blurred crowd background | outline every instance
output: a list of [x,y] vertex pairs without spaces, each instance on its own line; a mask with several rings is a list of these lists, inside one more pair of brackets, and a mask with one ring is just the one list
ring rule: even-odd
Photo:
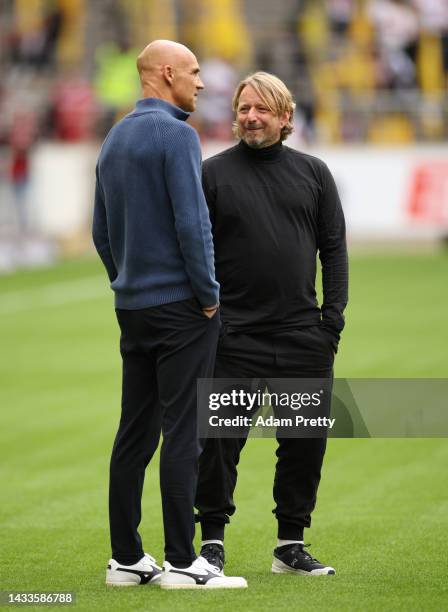
[[[115,122],[132,108],[140,93],[135,61],[140,50],[155,37],[181,41],[195,52],[201,64],[202,77],[206,87],[192,120],[206,147],[208,142],[226,143],[231,140],[231,97],[237,81],[249,72],[259,68],[276,74],[288,84],[297,102],[295,142],[296,146],[357,145],[399,145],[413,148],[425,143],[444,143],[448,135],[448,0],[31,0],[0,0],[0,197],[0,270],[13,267],[8,240],[44,227],[51,236],[51,223],[39,223],[45,215],[45,181],[50,182],[69,146],[88,157]],[[33,200],[30,184],[36,171],[48,177],[44,180],[35,175],[34,188],[41,203],[32,214]],[[29,259],[39,259],[36,243]],[[49,255],[48,243],[41,253],[43,258]],[[87,186],[84,194],[76,197],[90,197]],[[446,166],[437,172],[446,176]]]
[[288,83],[297,100],[299,125],[305,139],[338,142],[401,142],[441,139],[447,136],[448,0],[257,0],[23,0],[1,0],[1,68],[3,76],[0,91],[0,137],[2,144],[47,137],[72,142],[104,136],[114,121],[129,110],[140,95],[135,68],[136,54],[154,37],[180,40],[193,49],[200,60],[207,89],[195,119],[196,126],[205,137],[230,138],[228,100],[239,77],[255,68],[274,72]]

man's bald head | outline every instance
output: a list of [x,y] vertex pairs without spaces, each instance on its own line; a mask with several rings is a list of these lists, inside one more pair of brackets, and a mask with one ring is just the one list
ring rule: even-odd
[[194,54],[185,46],[177,42],[166,40],[155,40],[147,45],[140,54],[137,59],[137,68],[143,85],[144,72],[159,72],[163,66],[169,64],[175,66],[188,60],[195,59]]
[[140,77],[144,97],[155,97],[166,100],[189,112],[195,110],[197,93],[204,87],[199,77],[199,67],[196,57],[185,45],[169,40],[156,40],[147,45],[137,58],[137,67]]

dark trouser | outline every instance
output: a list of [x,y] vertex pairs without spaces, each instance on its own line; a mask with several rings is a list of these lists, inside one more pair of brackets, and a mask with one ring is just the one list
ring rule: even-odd
[[[225,334],[220,337],[215,370],[215,378],[332,378],[332,372],[334,356],[331,339],[320,325],[273,334]],[[276,471],[273,491],[276,507],[273,511],[278,521],[278,537],[282,539],[303,539],[303,529],[311,524],[311,514],[315,506],[317,493],[326,446],[326,438],[277,438],[278,442]],[[200,458],[198,487],[195,506],[200,510],[197,519],[201,524],[203,539],[223,539],[225,525],[235,510],[233,495],[237,479],[237,466],[241,451],[246,442],[246,438],[226,438],[218,439],[208,438]]]
[[163,436],[160,458],[160,479],[165,539],[165,557],[172,565],[187,566],[196,558],[193,547],[194,529],[194,499],[196,488],[200,448],[197,432],[197,378],[212,376],[219,328],[219,313],[209,320],[201,311],[197,300],[192,299],[141,310],[116,310],[121,332],[120,346],[123,362],[122,414],[111,457],[109,503],[110,528],[113,559],[124,564],[134,564],[144,555],[141,539],[137,530],[141,519],[141,501],[146,467],[157,448],[161,431]]

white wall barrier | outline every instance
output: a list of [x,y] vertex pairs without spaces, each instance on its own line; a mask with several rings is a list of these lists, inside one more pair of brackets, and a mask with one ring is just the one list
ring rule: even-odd
[[346,215],[348,232],[352,238],[396,239],[405,238],[426,239],[448,234],[448,146],[399,149],[389,148],[359,148],[319,150],[316,155],[324,159],[334,174],[340,193]]
[[[426,239],[448,234],[448,146],[442,145],[401,148],[383,148],[352,145],[344,147],[309,149],[309,153],[323,159],[334,174],[341,196],[346,216],[349,236],[355,239]],[[95,161],[98,153],[98,147],[94,145],[62,145],[49,143],[40,145],[33,155],[31,189],[34,224],[37,229],[48,235],[59,238],[69,237],[89,226],[92,212]],[[204,159],[229,145],[215,143],[204,147]]]
[[37,231],[54,238],[66,238],[83,231],[91,224],[95,179],[95,163],[98,152],[98,147],[91,144],[69,144],[45,143],[38,146],[32,156],[31,173],[31,182],[29,192],[29,208],[33,226]]

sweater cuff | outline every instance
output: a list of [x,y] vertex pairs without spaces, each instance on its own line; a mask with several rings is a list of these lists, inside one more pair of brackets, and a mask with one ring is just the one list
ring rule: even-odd
[[219,289],[218,291],[201,295],[196,295],[196,299],[197,298],[202,309],[206,308],[207,309],[211,309],[218,305],[219,308]]
[[324,331],[324,332],[328,334],[331,340],[331,343],[335,353],[337,353],[338,349],[338,345],[340,340],[340,332],[339,332],[334,328],[322,322],[321,326]]

